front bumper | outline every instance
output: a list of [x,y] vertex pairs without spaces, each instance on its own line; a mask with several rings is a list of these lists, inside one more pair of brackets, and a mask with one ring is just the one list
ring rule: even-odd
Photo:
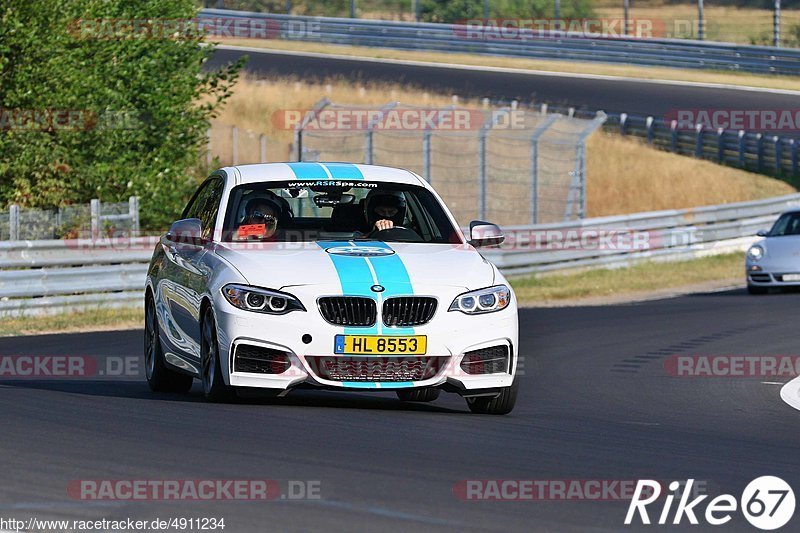
[[[792,267],[776,265],[771,265],[767,263],[756,263],[748,261],[746,264],[745,273],[748,285],[762,287],[800,287],[800,279],[794,280],[786,280],[785,276],[800,276],[800,272],[796,266]],[[753,270],[754,267],[759,270]]]
[[[440,387],[467,395],[472,391],[492,390],[511,386],[516,373],[518,357],[518,323],[515,300],[505,310],[494,313],[472,316],[440,308],[428,324],[414,328],[414,335],[427,335],[427,352],[424,357],[442,357],[442,362],[434,376],[414,381],[336,381],[322,377],[315,358],[320,356],[346,358],[357,357],[333,354],[335,334],[344,334],[345,328],[328,324],[313,307],[306,312],[294,312],[279,316],[258,314],[239,310],[221,298],[215,305],[220,351],[220,360],[226,382],[231,386],[286,390],[300,386],[309,386],[347,390],[390,390],[415,387]],[[244,345],[253,346],[287,353],[290,365],[283,373],[275,374],[234,371],[233,356],[237,348]],[[465,353],[496,346],[508,347],[509,362],[505,371],[488,374],[469,374],[460,368]],[[381,334],[392,335],[391,328],[383,327]],[[414,356],[404,356],[402,360],[410,360]]]

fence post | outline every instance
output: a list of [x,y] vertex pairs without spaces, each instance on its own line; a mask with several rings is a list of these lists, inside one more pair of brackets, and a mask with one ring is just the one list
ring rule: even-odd
[[101,205],[99,199],[92,199],[90,204],[91,222],[91,232],[92,240],[96,240],[99,238],[100,230],[100,221]]
[[795,139],[790,139],[791,159],[792,172],[793,176],[798,176],[800,173],[798,167],[798,144]]
[[428,128],[423,131],[423,177],[427,183],[431,183],[431,132]]
[[372,127],[369,127],[365,133],[365,148],[364,163],[369,165],[373,164],[374,148],[374,136]]
[[530,139],[531,145],[530,150],[531,160],[530,164],[531,170],[531,178],[530,217],[531,224],[538,224],[538,143],[540,138],[553,123],[558,119],[558,115],[551,115],[540,125],[533,132]]
[[9,221],[10,241],[16,241],[20,240],[20,210],[19,205],[15,204],[11,204],[9,211]]
[[267,160],[266,158],[267,146],[267,140],[265,134],[260,134],[259,138],[260,152],[260,162],[264,164]]
[[677,124],[678,124],[677,120],[672,120],[670,125],[671,135],[671,152],[676,153],[678,152],[678,135]]
[[482,127],[479,131],[479,169],[478,184],[479,188],[478,217],[481,220],[485,219],[486,213],[487,172],[486,141],[487,131],[485,127]]
[[647,144],[653,144],[653,138],[654,134],[653,130],[654,126],[654,119],[652,116],[648,116],[646,120],[646,134]]
[[236,126],[232,126],[231,134],[232,136],[232,165],[236,166],[238,163],[238,129]]
[[725,152],[725,144],[724,137],[725,129],[720,127],[717,131],[717,159],[719,163],[723,163]]
[[774,152],[775,166],[776,174],[781,174],[783,169],[782,168],[782,148],[781,139],[778,135],[773,137],[774,147]]
[[746,142],[745,137],[747,133],[743,130],[739,130],[738,134],[739,164],[742,168],[745,168],[746,160],[745,156]]
[[135,196],[131,196],[129,199],[129,215],[131,219],[131,237],[134,238],[139,236],[140,232],[139,199]]
[[703,142],[704,138],[703,131],[703,124],[697,124],[696,127],[695,152],[695,157],[699,158],[703,158]]
[[548,113],[548,104],[546,103],[542,103],[540,109],[540,114],[545,115]]
[[781,0],[774,0],[773,27],[773,44],[776,48],[781,46]]
[[763,169],[764,157],[764,138],[763,134],[759,133],[756,135],[757,141],[757,169],[760,173]]
[[626,128],[628,116],[627,113],[621,113],[620,116],[620,121],[619,126],[621,136],[626,134]]
[[705,25],[704,8],[704,4],[703,0],[698,0],[698,39],[702,41],[705,37]]

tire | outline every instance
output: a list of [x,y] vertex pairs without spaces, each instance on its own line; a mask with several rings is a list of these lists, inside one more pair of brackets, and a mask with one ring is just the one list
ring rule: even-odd
[[763,287],[751,285],[748,285],[747,288],[748,293],[752,295],[762,295],[767,293],[768,292],[768,288],[767,287]]
[[177,392],[186,393],[191,389],[194,377],[171,369],[167,367],[164,361],[164,355],[159,336],[159,327],[154,300],[151,296],[146,299],[145,314],[145,328],[144,343],[145,369],[147,381],[151,390],[157,392]]
[[515,379],[511,386],[503,388],[500,394],[494,398],[488,397],[466,398],[469,409],[474,413],[481,414],[504,415],[510,413],[514,408],[516,401],[518,389],[518,381]]
[[233,401],[236,397],[234,388],[225,384],[220,363],[216,324],[213,311],[210,306],[205,311],[201,325],[201,379],[203,386],[203,393],[206,400],[217,403]]
[[396,391],[397,396],[401,401],[410,402],[428,402],[435,401],[439,396],[441,391],[437,388],[429,388],[424,388],[402,389]]

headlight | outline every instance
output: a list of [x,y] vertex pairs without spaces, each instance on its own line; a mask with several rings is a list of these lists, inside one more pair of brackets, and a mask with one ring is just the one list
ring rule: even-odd
[[508,287],[504,285],[502,285],[469,292],[462,294],[455,298],[448,311],[458,311],[468,314],[479,314],[499,311],[506,308],[509,304],[511,300],[511,293]]
[[242,285],[231,284],[224,287],[222,291],[226,299],[234,306],[240,309],[255,312],[268,314],[281,315],[294,311],[306,311],[302,303],[293,296],[289,294],[267,289]]
[[758,261],[763,257],[764,253],[764,249],[759,245],[755,245],[750,247],[747,253],[748,258],[754,261]]

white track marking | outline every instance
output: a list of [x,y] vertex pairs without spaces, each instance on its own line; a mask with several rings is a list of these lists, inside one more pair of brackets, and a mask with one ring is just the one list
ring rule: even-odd
[[741,85],[674,80],[666,80],[639,78],[634,77],[549,71],[517,68],[446,63],[380,58],[311,52],[302,52],[253,47],[245,47],[226,45],[217,45],[218,49],[291,56],[301,56],[334,59],[342,59],[366,62],[401,65],[434,67],[447,69],[519,74],[525,75],[588,79],[595,80],[621,81],[676,86],[685,86],[734,90],[800,96],[800,91],[783,89],[765,88]]
[[795,409],[800,410],[800,377],[797,377],[783,386],[780,392],[781,399]]

